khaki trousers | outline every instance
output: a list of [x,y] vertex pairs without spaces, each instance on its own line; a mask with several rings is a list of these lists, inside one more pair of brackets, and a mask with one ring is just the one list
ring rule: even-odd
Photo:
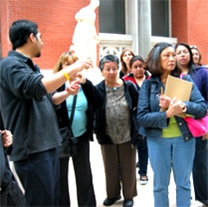
[[110,198],[114,198],[120,195],[121,187],[122,185],[122,190],[124,199],[131,199],[137,195],[136,182],[136,169],[135,165],[136,161],[136,148],[132,148],[131,143],[132,142],[126,142],[126,143],[114,145],[101,145],[101,148],[105,170],[106,180],[106,185],[107,197]]

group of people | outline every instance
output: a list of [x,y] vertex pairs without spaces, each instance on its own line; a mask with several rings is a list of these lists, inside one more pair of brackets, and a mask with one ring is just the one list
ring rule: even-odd
[[[75,93],[77,98],[71,130],[76,138],[77,153],[71,157],[74,166],[77,188],[78,206],[96,206],[96,200],[90,163],[90,150],[89,141],[93,141],[94,132],[101,148],[106,178],[106,197],[102,204],[109,207],[121,198],[121,191],[123,196],[123,207],[132,207],[134,203],[133,197],[137,196],[136,179],[136,148],[138,152],[138,164],[141,185],[148,183],[147,169],[148,157],[154,173],[154,207],[169,206],[168,191],[171,170],[173,171],[176,188],[176,205],[182,207],[190,206],[191,199],[190,176],[193,171],[195,198],[208,207],[208,186],[207,145],[208,134],[195,139],[180,114],[188,114],[200,119],[207,114],[208,96],[208,73],[205,69],[194,64],[191,47],[184,43],[178,43],[175,48],[171,44],[163,42],[158,43],[151,49],[146,61],[140,56],[127,49],[123,51],[120,57],[123,70],[119,70],[119,58],[111,54],[104,56],[98,64],[104,79],[96,86],[80,72],[92,66],[92,59],[79,60],[74,52],[63,52],[53,70],[51,77],[44,77],[40,72],[39,67],[32,62],[32,58],[40,57],[42,45],[41,34],[36,23],[26,20],[18,20],[13,23],[10,29],[9,34],[13,49],[0,63],[0,84],[1,98],[0,105],[4,126],[13,133],[13,143],[11,151],[9,152],[10,160],[14,162],[15,169],[25,191],[26,206],[70,206],[70,200],[68,182],[68,167],[69,157],[59,157],[57,149],[61,144],[60,128],[68,126]],[[184,102],[175,98],[171,99],[160,92],[165,90],[166,82],[169,75],[179,78],[181,73],[185,74],[182,78],[193,83],[190,101]],[[5,192],[1,185],[1,196]],[[13,184],[6,191],[12,190]]]
[[[176,114],[167,115],[169,107],[172,111],[177,110],[170,107],[171,100],[167,101],[165,96],[161,94],[161,86],[164,92],[168,75],[172,75],[178,77],[182,74],[189,75],[184,78],[185,80],[194,81],[195,84],[206,104],[205,113],[203,116],[205,116],[208,102],[208,73],[205,68],[201,63],[201,54],[196,46],[190,46],[184,43],[179,43],[173,48],[172,44],[162,43],[157,43],[150,52],[145,63],[141,56],[135,56],[132,50],[126,49],[122,52],[121,57],[122,69],[119,76],[126,80],[130,80],[138,86],[144,82],[142,89],[138,88],[139,92],[139,96],[137,118],[137,125],[140,126],[138,136],[139,138],[143,137],[143,143],[138,144],[138,152],[140,183],[143,177],[148,178],[141,172],[147,166],[147,162],[143,162],[146,158],[145,153],[150,159],[150,163],[154,173],[154,196],[155,206],[168,206],[168,188],[171,169],[173,170],[176,186],[177,197],[176,200],[177,206],[189,206],[191,198],[190,191],[190,175],[193,174],[193,180],[195,195],[195,199],[208,206],[208,165],[207,161],[208,153],[207,146],[208,148],[208,134],[193,140],[188,143],[194,142],[191,150],[184,141],[189,139],[186,130],[180,127],[180,125],[185,125]],[[167,122],[163,123],[162,118],[161,107],[165,109]],[[189,111],[184,112],[197,118],[196,114]],[[146,145],[144,141],[147,136],[148,147],[142,148]],[[182,103],[181,107],[187,110],[187,102],[184,106]],[[137,59],[137,64],[133,68],[132,65]],[[155,128],[159,128],[162,133],[157,132]],[[178,162],[184,154],[184,160]],[[184,140],[181,145],[180,143],[182,136]],[[182,165],[186,170],[181,172]],[[168,105],[163,106],[164,102],[168,102]],[[173,137],[181,137],[180,139],[173,139]],[[140,70],[135,70],[140,65]],[[142,65],[146,70],[142,71]],[[195,96],[191,93],[191,98]],[[179,152],[180,147],[183,152]],[[196,107],[193,111],[197,112]],[[156,111],[159,112],[157,117]],[[150,79],[148,71],[151,75]],[[140,80],[138,77],[140,72]],[[168,139],[160,139],[162,138],[170,138]],[[187,158],[190,162],[186,162]],[[184,151],[187,147],[187,152]],[[175,112],[179,114],[182,112]],[[146,163],[143,165],[139,164]]]

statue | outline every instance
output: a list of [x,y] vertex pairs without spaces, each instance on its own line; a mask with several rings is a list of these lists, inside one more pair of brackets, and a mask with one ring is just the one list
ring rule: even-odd
[[80,59],[88,57],[92,58],[93,63],[94,67],[96,65],[97,57],[97,53],[96,48],[97,50],[97,45],[99,42],[99,37],[96,31],[95,22],[96,18],[96,14],[95,12],[96,8],[98,8],[100,3],[99,0],[91,0],[89,4],[81,9],[76,13],[75,18],[77,22],[74,32],[72,40],[73,45],[69,47],[71,51],[72,49]]

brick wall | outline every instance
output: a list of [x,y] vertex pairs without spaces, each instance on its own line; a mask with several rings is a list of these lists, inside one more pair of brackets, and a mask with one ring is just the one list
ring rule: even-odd
[[191,45],[197,45],[202,55],[202,63],[207,64],[208,64],[208,1],[206,0],[196,0],[198,1],[190,0],[192,1],[188,1],[188,15],[189,25],[188,29],[189,33],[188,34],[188,43]]
[[34,21],[38,23],[39,29],[42,34],[43,45],[41,58],[37,58],[33,59],[42,69],[51,69],[55,64],[58,58],[62,52],[68,51],[71,44],[72,38],[73,33],[76,22],[74,16],[78,10],[85,6],[89,4],[90,0],[80,0],[76,1],[72,0],[54,0],[56,1],[48,0],[34,0],[30,1],[26,0],[0,0],[1,14],[0,18],[1,18],[2,29],[1,31],[2,55],[4,58],[11,47],[8,36],[8,32],[9,28],[13,21],[20,19],[28,19]]
[[[72,0],[43,0],[45,1],[37,0],[0,0],[0,22],[0,43],[2,46],[2,56],[5,57],[10,49],[11,48],[8,33],[9,27],[13,21],[23,18],[32,20],[38,23],[41,32],[43,36],[44,45],[42,49],[42,57],[34,60],[42,69],[51,69],[54,65],[61,53],[68,50],[71,43],[73,33],[76,22],[74,18],[75,13],[81,8],[87,5],[91,0],[80,0],[76,1]],[[208,64],[208,34],[207,30],[208,26],[207,16],[208,12],[208,0],[171,0],[172,14],[172,36],[177,37],[179,42],[186,42],[189,44],[198,46],[203,56],[202,61],[204,64]],[[96,24],[98,30],[98,14]]]
[[208,26],[208,19],[207,15],[208,13],[208,1],[206,0],[172,0],[172,36],[178,38],[178,42],[185,42],[191,45],[197,45],[202,55],[202,63],[204,64],[208,64],[208,34],[207,30]]

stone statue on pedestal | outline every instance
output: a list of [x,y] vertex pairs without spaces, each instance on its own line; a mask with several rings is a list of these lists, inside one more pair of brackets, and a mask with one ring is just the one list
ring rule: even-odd
[[91,57],[93,61],[94,66],[96,65],[97,57],[97,53],[96,49],[99,42],[99,37],[96,31],[95,22],[96,18],[96,14],[95,12],[96,8],[98,8],[100,3],[99,0],[91,0],[89,4],[85,7],[82,8],[76,13],[75,18],[77,22],[74,32],[72,40],[73,45],[70,48],[70,50],[74,50],[76,54],[80,59],[88,57]]
[[92,59],[93,63],[93,68],[88,70],[83,73],[85,73],[84,75],[94,83],[103,78],[99,70],[96,65],[97,61],[97,45],[99,42],[99,37],[96,31],[95,22],[96,18],[96,14],[95,10],[99,7],[101,1],[97,0],[90,0],[90,2],[87,6],[80,9],[75,15],[75,20],[76,18],[77,23],[75,27],[73,36],[72,41],[73,45],[71,45],[69,50],[75,52],[79,59],[83,59],[84,58],[89,57]]

